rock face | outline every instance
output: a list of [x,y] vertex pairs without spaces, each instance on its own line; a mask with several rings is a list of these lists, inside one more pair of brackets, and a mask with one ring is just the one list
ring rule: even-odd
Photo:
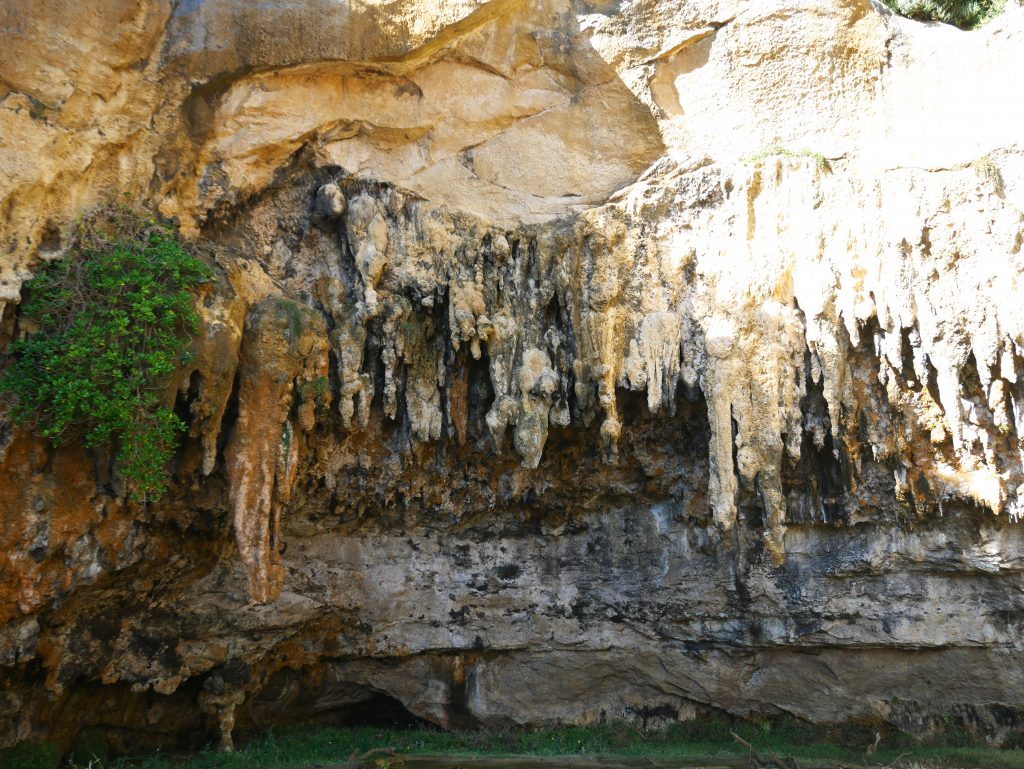
[[921,732],[952,723],[1001,740],[1024,727],[1024,348],[1024,111],[1015,77],[1024,70],[1024,10],[1012,0],[1001,19],[974,33],[897,18],[867,0],[676,2],[672,0],[513,0],[379,3],[110,0],[101,8],[62,2],[7,3],[1,11],[0,144],[0,288],[5,336],[17,335],[19,287],[41,260],[60,254],[77,213],[117,192],[148,203],[209,244],[219,275],[198,300],[203,325],[167,396],[191,427],[171,468],[171,492],[157,505],[126,501],[110,457],[47,444],[0,422],[0,745],[102,729],[115,749],[203,740],[282,722],[345,717],[390,702],[443,727],[688,719],[716,710],[740,716],[788,714],[820,724],[862,722]]

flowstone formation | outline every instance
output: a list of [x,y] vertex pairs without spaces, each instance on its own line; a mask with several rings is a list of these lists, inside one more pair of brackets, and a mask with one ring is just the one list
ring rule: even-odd
[[0,423],[0,745],[100,732],[114,750],[221,739],[277,723],[338,720],[401,708],[442,727],[691,719],[712,711],[925,732],[953,724],[1003,741],[1024,728],[1022,573],[1024,566],[1024,312],[1017,297],[1024,270],[1024,110],[1012,76],[1024,70],[1024,9],[1011,0],[1004,15],[973,33],[902,19],[865,0],[769,3],[565,0],[335,4],[109,0],[104,10],[16,3],[1,11],[0,44],[20,55],[0,60],[0,216],[3,335],[30,333],[16,315],[21,284],[42,260],[60,254],[75,216],[116,190],[146,202],[205,244],[216,277],[201,289],[191,361],[168,385],[167,401],[189,425],[162,501],[143,505],[124,498],[109,454],[48,443]]

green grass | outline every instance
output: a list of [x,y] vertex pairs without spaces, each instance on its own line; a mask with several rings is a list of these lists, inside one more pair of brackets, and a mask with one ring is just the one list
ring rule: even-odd
[[[218,753],[212,750],[186,755],[158,754],[94,763],[93,769],[299,769],[334,766],[350,763],[352,756],[377,748],[394,750],[399,756],[364,762],[372,769],[398,769],[402,756],[497,757],[597,757],[689,761],[747,758],[747,751],[730,737],[731,727],[763,755],[794,756],[802,766],[865,765],[863,749],[819,741],[813,727],[800,725],[743,724],[737,727],[725,719],[710,719],[670,726],[666,731],[644,732],[621,724],[590,727],[569,727],[537,731],[445,732],[426,730],[391,730],[367,727],[351,728],[293,729],[267,733],[243,745],[236,753]],[[983,769],[1024,769],[1024,751],[1006,751],[981,747],[913,747],[903,738],[884,745],[872,758],[872,765],[932,769],[949,766]],[[7,760],[1,765],[15,769],[50,769],[54,763],[19,763]],[[78,766],[85,767],[89,762],[79,757]],[[849,740],[860,745],[860,737]]]

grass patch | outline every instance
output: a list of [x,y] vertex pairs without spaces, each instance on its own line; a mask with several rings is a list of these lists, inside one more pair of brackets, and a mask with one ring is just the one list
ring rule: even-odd
[[753,155],[743,157],[742,161],[750,163],[759,163],[771,157],[804,158],[808,158],[814,161],[816,167],[822,172],[831,173],[832,167],[829,161],[823,154],[806,149],[792,150],[780,145],[773,145]]
[[[863,748],[821,742],[812,726],[745,723],[737,726],[724,718],[713,718],[673,725],[664,731],[644,732],[623,724],[562,728],[536,731],[444,732],[425,729],[389,730],[372,727],[307,729],[299,728],[267,733],[247,743],[235,753],[218,753],[211,750],[189,755],[156,754],[93,763],[93,769],[310,769],[351,764],[353,756],[377,749],[392,749],[397,755],[363,762],[372,769],[399,769],[403,756],[488,757],[600,757],[689,762],[746,759],[747,751],[730,737],[731,728],[753,745],[763,756],[792,756],[803,766],[866,765]],[[871,765],[902,767],[975,767],[979,769],[1024,769],[1024,751],[973,747],[923,747],[884,744],[871,758]],[[36,769],[36,765],[6,764],[13,769]]]
[[936,21],[952,25],[964,29],[974,29],[993,19],[1004,11],[1007,0],[881,0],[884,4],[900,15],[922,21]]

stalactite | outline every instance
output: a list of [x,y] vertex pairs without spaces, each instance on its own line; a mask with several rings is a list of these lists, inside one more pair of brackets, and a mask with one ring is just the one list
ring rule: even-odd
[[250,599],[258,604],[271,601],[280,593],[283,577],[280,562],[280,518],[295,481],[299,458],[301,437],[290,416],[296,408],[300,430],[309,431],[314,425],[313,410],[318,402],[329,403],[329,396],[314,385],[327,376],[327,336],[322,316],[311,309],[281,297],[270,297],[251,310],[246,320],[239,371],[238,417],[225,453],[235,535],[241,557],[247,568]]

